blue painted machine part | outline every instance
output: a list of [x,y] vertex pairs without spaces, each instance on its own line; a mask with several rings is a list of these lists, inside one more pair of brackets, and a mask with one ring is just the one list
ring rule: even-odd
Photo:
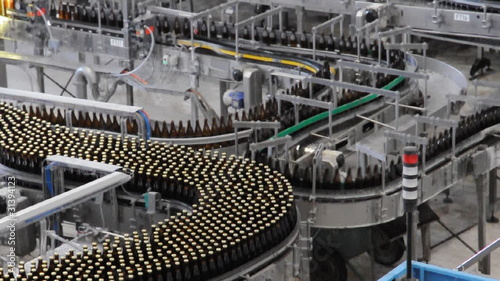
[[[449,269],[414,261],[413,260],[412,267],[413,277],[421,281],[494,281],[498,279],[488,278],[464,272]],[[391,281],[396,280],[400,278],[405,277],[406,273],[406,262],[404,262],[395,268],[383,277],[378,280],[381,281]]]

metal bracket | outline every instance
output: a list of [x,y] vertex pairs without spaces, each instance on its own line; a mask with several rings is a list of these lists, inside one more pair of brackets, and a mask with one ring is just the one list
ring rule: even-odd
[[443,21],[442,15],[441,14],[438,10],[438,3],[440,2],[439,0],[435,0],[433,3],[434,7],[434,15],[432,17],[432,22],[435,24],[440,25]]
[[387,131],[383,134],[388,138],[394,139],[406,144],[411,142],[416,144],[419,145],[424,145],[424,146],[428,144],[428,138],[413,136],[412,135],[399,132],[395,131]]
[[341,5],[342,4],[347,8],[350,4],[350,0],[340,0]]
[[483,19],[481,21],[481,27],[484,29],[488,29],[488,31],[491,27],[491,20],[487,12],[487,7],[485,4],[483,7]]
[[443,20],[442,19],[442,15],[437,11],[432,17],[432,22],[435,24],[439,25],[441,24]]
[[382,153],[376,151],[372,149],[371,148],[359,143],[357,143],[356,146],[356,150],[359,152],[363,153],[376,159],[382,162],[386,162],[387,160],[386,155]]
[[472,159],[474,175],[476,176],[484,174],[497,167],[496,159],[497,157],[495,149],[495,147],[489,147],[487,148],[479,151],[472,155]]

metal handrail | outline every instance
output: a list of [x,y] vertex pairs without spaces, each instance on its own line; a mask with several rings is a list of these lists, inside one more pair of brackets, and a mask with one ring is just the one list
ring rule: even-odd
[[499,238],[493,242],[485,247],[474,255],[455,268],[455,270],[462,271],[464,271],[485,257],[498,248],[500,248],[500,238]]

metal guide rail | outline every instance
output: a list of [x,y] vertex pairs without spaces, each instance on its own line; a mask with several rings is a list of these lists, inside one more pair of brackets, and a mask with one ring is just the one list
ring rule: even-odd
[[129,106],[108,103],[89,100],[78,99],[41,93],[37,93],[14,89],[2,88],[0,86],[0,99],[24,103],[30,103],[52,107],[58,107],[66,109],[66,124],[68,127],[72,127],[71,118],[73,111],[97,112],[103,114],[108,114],[110,113],[121,118],[120,124],[122,136],[127,135],[127,127],[126,122],[129,117],[135,119],[139,127],[139,136],[144,139],[148,139],[148,127],[149,119],[145,116],[141,107]]
[[[97,32],[97,28],[81,24],[68,25],[67,23],[62,23],[55,25],[50,26],[51,34],[56,42],[53,46],[49,44],[49,48],[57,48],[52,51],[58,50],[61,46],[69,47],[76,51],[84,53],[89,52],[102,55],[110,55],[115,57],[130,58],[130,51],[127,40],[128,36],[124,36],[122,31],[106,32],[106,29],[101,29],[100,33]],[[24,41],[33,41],[32,37],[27,36],[26,30],[32,29],[32,24],[22,20],[0,20],[0,36],[6,39],[10,39]],[[8,19],[1,16],[0,19]],[[43,22],[39,25],[44,26]]]
[[[315,208],[317,209],[315,226],[327,228],[344,228],[368,226],[386,222],[395,219],[403,214],[403,209],[401,203],[401,180],[387,183],[384,191],[379,187],[352,192],[325,192],[317,193]],[[427,168],[426,173],[421,175],[420,188],[421,191],[419,204],[423,203],[443,191],[459,183],[466,174],[465,170],[470,160],[470,153],[476,149],[466,150],[471,146],[477,145],[489,134],[487,130],[476,135],[457,145],[457,151],[461,151],[459,155],[453,160],[448,160],[434,159],[426,163]],[[301,212],[305,212],[311,208],[309,201],[310,193],[303,188],[299,188],[294,192],[299,199],[297,203]],[[356,214],[356,216],[336,216],[334,220],[326,214],[334,213],[340,213]],[[499,126],[489,129],[495,132]]]
[[[478,121],[460,122],[447,119],[446,108],[446,102],[460,101],[497,106],[498,100],[462,96],[462,76],[456,82],[460,87],[460,93],[450,95],[440,101],[442,108],[431,111],[442,118],[428,117],[420,117],[412,118],[413,125],[406,125],[401,128],[406,134],[400,138],[402,142],[417,141],[413,135],[408,138],[407,133],[419,135],[421,129],[416,130],[416,123],[424,123],[434,127],[440,127],[447,130],[449,134],[449,149],[445,150],[441,144],[438,152],[433,148],[431,153],[426,147],[436,147],[436,140],[422,138],[422,142],[418,142],[422,147],[423,158],[422,191],[421,197],[423,202],[454,185],[464,176],[463,172],[469,160],[470,151],[474,151],[474,147],[481,143],[483,139],[487,138],[490,132],[494,132],[498,129],[498,125],[491,127],[494,120],[499,120],[498,109],[490,108],[478,114],[478,116],[487,116]],[[297,187],[295,193],[299,199],[298,204],[302,212],[307,212],[315,208],[317,220],[315,222],[318,227],[333,228],[368,226],[389,221],[403,214],[400,203],[400,181],[386,181],[385,188],[378,186],[349,190],[320,190],[316,191],[314,207],[310,200],[311,192],[310,188]],[[383,151],[372,151],[370,147],[365,151],[361,145],[360,150],[380,161],[388,158]],[[358,214],[354,217],[350,216],[336,216],[334,220],[327,214],[336,213],[351,213],[349,210]],[[463,134],[466,126],[469,133],[475,122],[483,124],[471,135]],[[365,137],[379,143],[388,143],[387,139],[383,137],[374,140],[374,134],[369,134]],[[374,114],[373,120],[382,120],[378,114]],[[456,81],[453,75],[447,74],[447,78]],[[498,87],[497,83],[486,86]],[[424,75],[418,77],[426,79]],[[441,66],[438,70],[444,70]]]
[[48,199],[17,212],[10,216],[0,219],[0,234],[6,233],[9,229],[8,225],[10,224],[13,216],[17,227],[23,227],[39,221],[57,213],[61,212],[97,196],[99,194],[110,190],[126,183],[133,177],[130,175],[117,170],[122,168],[120,166],[98,163],[94,163],[91,161],[82,160],[59,156],[49,156],[46,161],[54,162],[66,167],[71,167],[79,169],[88,169],[108,174],[107,175],[92,182],[78,187]]
[[417,2],[412,1],[411,5],[406,5],[404,1],[398,2],[391,2],[391,6],[387,7],[382,4],[375,3],[367,1],[357,1],[351,0],[339,1],[317,0],[313,1],[291,0],[241,0],[244,2],[274,6],[281,6],[294,9],[300,7],[297,11],[298,15],[303,15],[303,10],[340,14],[345,14],[355,16],[357,11],[364,9],[371,8],[376,10],[381,9],[386,9],[390,11],[387,15],[391,17],[392,23],[397,26],[410,26],[421,31],[431,31],[439,33],[458,36],[487,38],[498,39],[499,35],[495,28],[500,20],[500,16],[498,3],[491,1],[477,1],[457,0],[425,2],[427,1]]

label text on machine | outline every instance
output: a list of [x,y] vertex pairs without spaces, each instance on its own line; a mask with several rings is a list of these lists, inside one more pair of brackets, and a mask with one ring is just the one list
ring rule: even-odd
[[457,21],[470,22],[470,16],[469,14],[455,13],[454,14],[454,20]]
[[114,38],[110,39],[110,45],[113,46],[118,47],[122,47],[123,49],[124,45],[124,41],[121,39],[112,39]]

